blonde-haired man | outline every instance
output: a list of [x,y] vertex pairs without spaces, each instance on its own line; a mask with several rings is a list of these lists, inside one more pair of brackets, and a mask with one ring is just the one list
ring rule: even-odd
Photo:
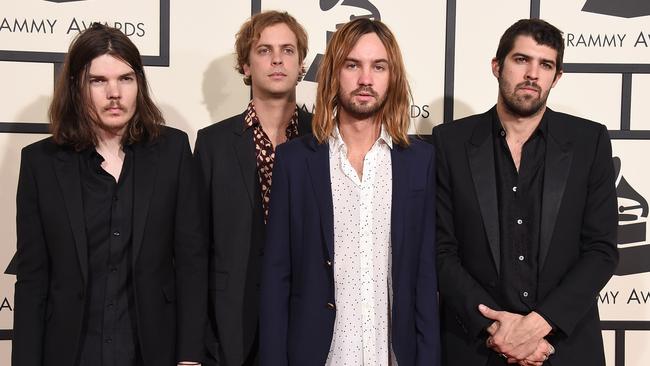
[[277,145],[310,131],[311,115],[296,106],[296,86],[304,73],[302,65],[307,52],[307,34],[295,18],[285,12],[267,11],[255,15],[243,24],[236,36],[237,69],[243,76],[244,84],[251,86],[252,99],[243,113],[207,127],[198,132],[195,153],[203,173],[203,187],[208,199],[210,226],[209,325],[206,340],[207,352],[206,365],[235,366],[257,364],[259,283],[261,260],[272,178],[275,149]]
[[317,103],[313,124],[314,135],[295,140],[278,149],[273,193],[264,259],[260,319],[260,356],[263,365],[414,365],[438,365],[439,346],[434,247],[434,149],[423,141],[408,139],[407,132],[409,121],[409,89],[399,48],[391,31],[381,21],[358,19],[341,27],[331,39],[319,71]]

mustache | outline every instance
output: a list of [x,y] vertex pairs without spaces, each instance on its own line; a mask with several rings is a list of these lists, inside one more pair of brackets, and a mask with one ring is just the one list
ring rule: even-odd
[[523,82],[518,84],[517,84],[516,88],[518,89],[525,88],[532,88],[541,93],[541,87],[536,83],[530,80],[527,80]]
[[370,95],[376,98],[377,96],[378,98],[378,93],[371,88],[373,87],[367,86],[364,86],[360,87],[351,92],[352,95],[359,95],[361,94]]
[[119,101],[111,101],[110,103],[103,107],[104,110],[108,110],[110,109],[117,108],[123,111],[126,109],[121,105]]

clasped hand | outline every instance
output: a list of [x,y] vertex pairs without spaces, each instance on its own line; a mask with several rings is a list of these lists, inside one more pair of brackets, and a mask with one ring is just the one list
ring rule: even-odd
[[552,329],[548,322],[536,312],[532,312],[525,316],[505,311],[497,311],[481,304],[479,310],[483,316],[494,321],[487,329],[489,336],[486,342],[487,346],[507,359],[507,363],[517,363],[524,366],[541,366],[555,350],[551,344],[544,338]]

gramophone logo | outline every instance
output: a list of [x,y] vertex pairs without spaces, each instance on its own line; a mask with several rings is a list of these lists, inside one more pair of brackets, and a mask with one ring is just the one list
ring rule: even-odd
[[619,264],[615,274],[618,275],[627,275],[648,272],[650,272],[650,242],[647,241],[647,227],[649,208],[647,200],[636,191],[632,187],[623,176],[620,157],[613,157],[616,175],[616,186],[618,201],[618,234]]
[[650,1],[644,0],[587,0],[581,11],[626,18],[632,18],[650,15]]

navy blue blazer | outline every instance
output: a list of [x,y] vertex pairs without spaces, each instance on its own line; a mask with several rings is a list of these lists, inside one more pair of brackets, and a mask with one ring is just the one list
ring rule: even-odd
[[[334,247],[333,208],[330,177],[328,144],[318,144],[314,137],[309,135],[279,146],[276,152],[269,222],[267,228],[261,292],[260,321],[260,365],[322,366],[326,361],[331,343],[336,312],[333,269]],[[395,145],[391,152],[392,172],[392,201],[391,224],[393,297],[392,322],[392,339],[394,352],[400,366],[417,365],[439,365],[440,348],[435,259],[435,160],[433,146],[419,140],[412,140],[410,146],[406,148]]]

